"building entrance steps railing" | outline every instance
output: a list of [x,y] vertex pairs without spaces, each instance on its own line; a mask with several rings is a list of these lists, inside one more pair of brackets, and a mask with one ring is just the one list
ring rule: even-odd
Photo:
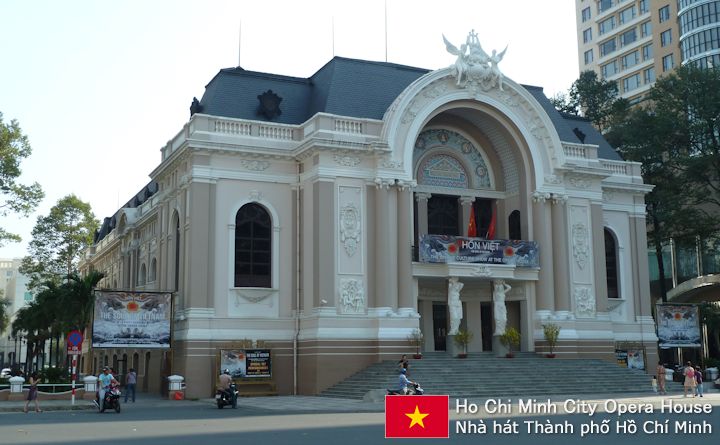
[[[643,371],[625,368],[613,363],[595,359],[551,359],[535,353],[517,353],[513,359],[499,358],[491,352],[471,353],[464,359],[453,358],[444,353],[425,353],[421,360],[410,360],[408,375],[410,380],[419,382],[427,394],[446,394],[455,397],[535,396],[573,394],[594,394],[601,393],[616,394],[634,392],[652,392],[651,382],[652,376]],[[368,367],[322,392],[321,396],[360,399],[369,391],[397,387],[398,382],[397,360],[387,360]],[[683,389],[679,383],[668,382],[667,387],[670,392],[680,393]]]

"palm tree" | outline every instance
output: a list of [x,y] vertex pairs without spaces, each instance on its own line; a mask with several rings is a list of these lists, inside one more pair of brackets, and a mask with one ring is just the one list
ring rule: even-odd
[[68,280],[64,285],[67,291],[63,296],[65,307],[70,308],[72,312],[67,318],[70,329],[78,329],[83,331],[90,325],[94,307],[95,297],[94,291],[96,286],[104,277],[103,273],[94,270],[82,277],[76,274],[72,274],[68,275]]

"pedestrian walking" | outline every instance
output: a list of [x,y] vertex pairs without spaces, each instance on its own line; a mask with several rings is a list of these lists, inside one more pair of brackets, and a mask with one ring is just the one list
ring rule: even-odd
[[23,410],[26,414],[28,411],[28,406],[30,401],[34,401],[35,407],[35,412],[42,412],[39,406],[39,403],[37,399],[38,393],[37,391],[38,377],[36,372],[32,372],[29,378],[29,382],[30,386],[28,394],[25,405]]
[[656,369],[657,387],[659,394],[663,395],[666,394],[666,370],[662,362],[659,362]]
[[688,397],[688,391],[695,398],[695,389],[697,385],[695,377],[695,370],[690,361],[688,361],[686,366],[683,372],[685,378],[683,386],[684,388],[684,397]]
[[699,397],[703,397],[703,380],[702,373],[699,366],[695,366],[695,371],[694,378],[695,376],[696,386],[695,395],[699,395]]
[[127,403],[130,392],[132,392],[132,402],[135,403],[135,396],[137,379],[137,375],[134,368],[130,368],[130,369],[126,376],[125,381],[125,398],[124,402]]

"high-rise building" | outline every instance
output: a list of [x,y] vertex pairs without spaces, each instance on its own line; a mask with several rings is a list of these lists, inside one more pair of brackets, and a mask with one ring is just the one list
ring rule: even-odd
[[687,35],[680,33],[678,7],[682,8],[681,13],[686,15],[698,8],[704,10],[702,5],[714,4],[713,11],[720,11],[720,1],[684,0],[679,2],[671,0],[576,0],[576,11],[579,65],[579,71],[595,70],[601,78],[617,82],[619,95],[634,103],[640,101],[653,85],[656,78],[672,70],[683,62],[680,49],[684,39],[705,29],[695,21],[687,25]]
[[679,42],[682,59],[682,63],[695,63],[702,67],[714,66],[720,68],[720,0],[678,0],[678,18],[680,37]]

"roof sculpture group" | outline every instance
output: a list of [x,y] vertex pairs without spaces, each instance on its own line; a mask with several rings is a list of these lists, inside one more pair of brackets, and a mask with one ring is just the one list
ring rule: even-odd
[[443,36],[447,51],[457,57],[455,64],[451,67],[454,69],[453,74],[457,81],[457,86],[462,87],[469,85],[473,86],[477,85],[486,91],[496,86],[502,91],[503,74],[499,69],[498,64],[504,57],[507,47],[502,52],[498,53],[494,49],[491,56],[483,50],[476,33],[472,30],[469,34],[465,43],[461,44],[459,49],[451,43]]

